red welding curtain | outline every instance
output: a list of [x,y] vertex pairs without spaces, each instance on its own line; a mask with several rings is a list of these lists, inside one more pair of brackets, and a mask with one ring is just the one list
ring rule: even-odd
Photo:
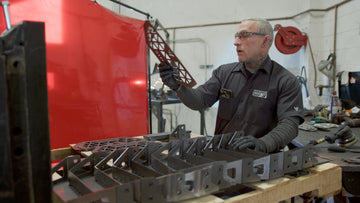
[[[86,141],[119,137],[130,137],[143,135],[148,133],[148,98],[146,90],[147,72],[147,50],[144,37],[143,21],[122,16],[109,11],[93,1],[84,0],[10,0],[9,8],[12,26],[24,20],[45,22],[47,66],[49,114],[51,149],[65,147],[71,144]],[[3,12],[1,10],[0,30],[6,30]]]

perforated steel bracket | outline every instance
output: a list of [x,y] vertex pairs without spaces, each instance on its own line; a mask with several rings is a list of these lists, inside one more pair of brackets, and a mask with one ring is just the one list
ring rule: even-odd
[[283,152],[279,152],[279,153],[267,155],[267,156],[254,160],[254,168],[260,179],[265,180],[283,176],[284,175],[283,164],[283,160],[284,155]]
[[67,181],[68,175],[68,171],[76,164],[80,162],[80,156],[78,155],[73,155],[65,158],[59,163],[51,169],[51,175],[54,176],[54,174],[60,175],[61,178],[56,178],[54,181],[53,179],[53,184],[55,184],[61,181]]
[[196,85],[196,82],[177,57],[170,48],[157,31],[157,29],[152,25],[150,21],[145,21],[144,26],[145,34],[145,38],[146,42],[149,47],[159,60],[161,62],[166,62],[173,66],[175,69],[176,67],[178,72],[179,82],[180,84],[188,87],[192,87]]

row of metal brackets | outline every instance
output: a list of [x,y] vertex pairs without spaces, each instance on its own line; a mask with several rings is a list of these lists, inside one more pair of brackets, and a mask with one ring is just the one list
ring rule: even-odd
[[[314,166],[317,162],[311,147],[304,147],[272,154],[259,153],[251,150],[237,151],[232,150],[228,144],[235,135],[230,133],[223,135],[216,135],[210,138],[204,137],[172,141],[165,144],[157,142],[150,142],[142,148],[138,147],[129,147],[125,149],[117,150],[110,152],[97,152],[82,160],[79,156],[70,156],[62,160],[57,166],[52,169],[53,181],[54,202],[174,202],[203,196],[214,193],[238,184],[250,183],[285,176],[283,175]],[[54,175],[61,175],[58,179],[54,181]]]

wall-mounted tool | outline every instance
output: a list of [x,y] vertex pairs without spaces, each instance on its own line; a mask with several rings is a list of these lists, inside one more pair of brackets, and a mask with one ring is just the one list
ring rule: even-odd
[[318,70],[325,75],[331,79],[333,79],[334,75],[334,70],[333,72],[335,58],[335,54],[333,53],[332,53],[328,56],[327,60],[321,60],[319,64],[318,65]]
[[275,31],[277,31],[277,33],[275,37],[275,45],[278,50],[282,53],[287,54],[291,54],[295,53],[300,50],[301,47],[306,45],[307,43],[307,36],[300,32],[297,28],[289,26],[287,27],[283,27],[279,24],[275,24]]
[[186,70],[184,66],[176,56],[170,48],[157,31],[157,28],[161,25],[157,19],[153,24],[149,21],[145,21],[144,26],[146,43],[156,56],[159,60],[161,62],[167,62],[172,65],[172,66],[177,68],[180,81],[179,83],[183,85],[188,87],[192,87],[196,85],[195,81],[188,71]]

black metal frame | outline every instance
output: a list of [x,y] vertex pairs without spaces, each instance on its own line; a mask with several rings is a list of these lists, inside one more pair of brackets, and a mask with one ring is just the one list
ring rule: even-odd
[[0,147],[0,161],[1,165],[0,178],[1,182],[0,187],[0,202],[51,202],[50,159],[50,140],[49,135],[46,67],[45,36],[44,23],[36,22],[27,22],[25,21],[14,26],[10,29],[5,31],[0,38]]

